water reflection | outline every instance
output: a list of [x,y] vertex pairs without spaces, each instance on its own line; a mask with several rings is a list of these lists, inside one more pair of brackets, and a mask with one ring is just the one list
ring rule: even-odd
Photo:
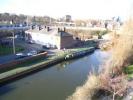
[[68,64],[71,64],[68,62],[62,62],[64,63],[60,63],[58,67],[57,65],[57,69],[59,70],[62,70],[67,67]]
[[65,61],[57,65],[60,65],[56,67],[58,68],[56,69],[60,70],[64,70],[66,67],[70,67],[68,66],[76,60],[71,60],[69,61]]
[[0,92],[0,96],[3,95],[4,95],[10,92],[15,89],[15,87],[5,86],[1,88]]

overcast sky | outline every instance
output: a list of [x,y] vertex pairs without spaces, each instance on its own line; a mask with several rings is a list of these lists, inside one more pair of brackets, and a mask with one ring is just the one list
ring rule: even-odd
[[123,19],[124,17],[124,19],[131,14],[131,10],[133,6],[133,0],[0,0],[0,12],[2,13],[6,12],[19,14],[36,15],[42,16],[47,15],[57,18],[69,14],[70,16],[71,14],[73,19],[86,18],[84,19],[93,18],[99,18],[101,19],[110,18],[114,16],[119,16]]

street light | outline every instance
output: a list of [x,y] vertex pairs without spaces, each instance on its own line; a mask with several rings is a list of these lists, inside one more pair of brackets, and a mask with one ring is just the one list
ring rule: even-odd
[[14,38],[15,36],[13,31],[12,34],[13,38],[12,36],[13,44],[13,54],[15,54],[15,42]]
[[[13,48],[13,54],[15,54],[15,42],[14,37],[15,37],[14,33],[14,29],[13,28],[12,36]],[[14,21],[13,18],[10,24],[13,25]]]

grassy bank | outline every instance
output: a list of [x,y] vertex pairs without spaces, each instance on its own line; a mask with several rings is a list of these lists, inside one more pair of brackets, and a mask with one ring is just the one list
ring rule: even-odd
[[124,68],[124,72],[127,74],[127,78],[130,80],[133,79],[133,65],[131,65],[129,66]]
[[35,64],[47,61],[57,59],[63,57],[64,57],[69,54],[70,55],[74,53],[84,51],[89,49],[87,48],[77,48],[75,49],[66,49],[68,50],[58,52],[53,55],[54,56],[50,56],[43,58],[36,59],[34,60],[35,59],[32,60],[23,62],[23,63],[16,66],[11,67],[7,68],[9,67],[0,70],[0,74],[1,73],[11,70],[18,68],[24,67],[27,66],[31,66]]
[[34,61],[28,62],[28,61],[20,65],[14,66],[14,69],[8,70],[4,72],[3,71],[0,75],[0,81],[1,83],[4,79],[8,79],[8,77],[16,76],[18,75],[20,76],[22,72],[22,75],[33,71],[39,69],[47,67],[53,64],[60,63],[58,62],[64,61],[65,56],[69,54],[75,53],[86,50],[95,50],[91,47],[89,48],[84,48],[72,49],[64,52],[64,51],[58,53],[53,56],[50,56],[46,58],[37,60],[38,61]]

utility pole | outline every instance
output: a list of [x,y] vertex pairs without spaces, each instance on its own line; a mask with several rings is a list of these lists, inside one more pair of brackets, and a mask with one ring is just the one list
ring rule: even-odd
[[[13,48],[13,54],[15,54],[15,42],[14,37],[15,37],[14,33],[15,29],[13,29],[12,36]],[[12,23],[11,23],[13,26],[14,22],[12,18]]]
[[13,38],[12,36],[13,44],[13,54],[15,54],[15,43],[14,36],[15,38],[14,32],[12,32]]

